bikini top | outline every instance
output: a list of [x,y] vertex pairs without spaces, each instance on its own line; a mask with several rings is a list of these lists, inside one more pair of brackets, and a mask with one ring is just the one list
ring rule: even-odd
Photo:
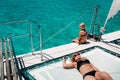
[[81,60],[77,62],[77,69],[79,70],[81,66],[85,64],[90,63],[91,62],[87,59],[86,59],[83,61]]

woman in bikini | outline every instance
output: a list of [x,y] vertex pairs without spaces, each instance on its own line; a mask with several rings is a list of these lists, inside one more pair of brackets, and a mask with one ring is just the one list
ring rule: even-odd
[[80,25],[81,32],[80,30],[79,37],[77,38],[72,40],[72,42],[80,44],[82,44],[86,43],[87,39],[87,33],[85,29],[85,25],[86,24],[82,23]]
[[78,53],[74,53],[76,54],[73,54],[71,59],[71,63],[67,64],[66,61],[65,57],[64,59],[63,57],[63,63],[62,61],[63,67],[63,68],[67,69],[71,68],[75,68],[79,70],[78,71],[82,74],[84,80],[113,80],[109,74],[108,73],[99,71],[91,62],[90,64],[90,61],[84,57],[81,57]]

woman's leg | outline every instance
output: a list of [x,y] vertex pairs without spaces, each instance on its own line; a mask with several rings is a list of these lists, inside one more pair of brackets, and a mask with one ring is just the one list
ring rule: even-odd
[[79,43],[79,40],[77,39],[72,40],[73,43]]
[[95,77],[97,78],[95,79],[102,80],[114,80],[112,78],[108,73],[104,72],[96,72]]
[[86,75],[84,78],[84,80],[97,80],[94,76]]

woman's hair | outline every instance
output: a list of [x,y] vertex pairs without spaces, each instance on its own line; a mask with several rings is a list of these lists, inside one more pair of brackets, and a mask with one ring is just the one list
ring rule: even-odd
[[85,27],[85,23],[81,23],[80,26],[81,30],[86,31]]
[[72,55],[71,60],[72,62],[76,62],[75,59],[76,56],[79,55],[81,55],[77,52],[73,54]]

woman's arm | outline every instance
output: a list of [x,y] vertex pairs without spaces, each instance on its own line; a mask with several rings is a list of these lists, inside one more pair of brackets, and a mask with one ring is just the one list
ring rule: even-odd
[[71,63],[67,64],[66,61],[66,60],[64,57],[62,62],[63,68],[67,69],[74,68],[75,68],[75,63]]

